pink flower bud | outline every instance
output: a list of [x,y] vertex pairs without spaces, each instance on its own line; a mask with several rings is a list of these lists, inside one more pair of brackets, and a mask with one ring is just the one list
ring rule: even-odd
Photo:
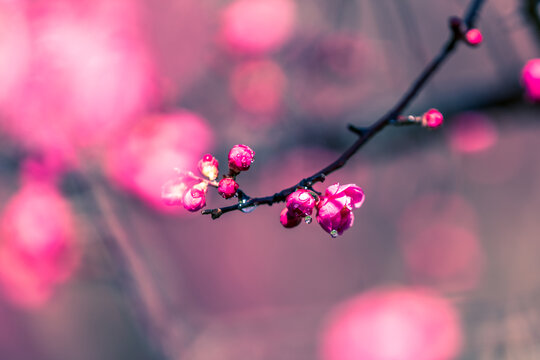
[[236,193],[239,187],[238,183],[233,179],[231,178],[223,178],[219,183],[218,187],[218,191],[221,196],[226,199],[233,197]]
[[527,62],[522,71],[521,78],[522,76],[522,82],[529,98],[534,101],[540,101],[540,58],[535,58],[537,59],[532,59]]
[[296,216],[300,217],[304,217],[312,214],[314,208],[316,204],[315,198],[312,196],[310,191],[303,189],[299,189],[291,194],[287,197],[286,206],[290,213]]
[[362,204],[364,200],[364,194],[361,188],[353,184],[341,185],[337,183],[326,189],[325,195],[320,200],[317,206],[317,220],[322,228],[334,237],[341,234],[353,225],[354,220],[354,216],[352,212],[352,208],[359,208]]
[[439,126],[443,123],[443,115],[436,109],[431,109],[424,113],[424,114],[422,118],[422,125],[431,128],[435,128]]
[[473,29],[468,30],[465,35],[465,37],[468,43],[474,46],[475,46],[479,45],[482,41],[483,40],[483,36],[481,32],[477,29],[473,28]]
[[303,218],[293,215],[291,217],[289,210],[285,207],[280,214],[280,223],[286,228],[291,228],[297,226],[301,223],[302,219]]
[[218,167],[218,160],[215,158],[210,154],[207,154],[203,156],[203,157],[198,163],[198,167],[201,173],[208,178],[213,181],[217,178],[219,172]]
[[248,170],[254,158],[254,151],[246,145],[239,144],[241,145],[235,145],[230,151],[228,157],[229,163],[229,167],[232,171],[237,172]]
[[194,186],[187,190],[183,198],[183,204],[185,209],[189,211],[194,212],[199,210],[203,208],[206,204],[205,191],[197,188]]

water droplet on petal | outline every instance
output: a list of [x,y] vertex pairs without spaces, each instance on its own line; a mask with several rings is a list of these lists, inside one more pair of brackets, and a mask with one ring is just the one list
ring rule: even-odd
[[308,216],[305,217],[304,220],[306,224],[310,224],[312,221],[312,217],[308,215]]
[[337,238],[338,234],[337,230],[332,230],[330,233],[331,237],[333,238]]

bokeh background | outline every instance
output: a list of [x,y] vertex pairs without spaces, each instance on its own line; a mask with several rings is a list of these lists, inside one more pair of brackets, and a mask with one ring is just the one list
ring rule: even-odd
[[[174,168],[194,170],[201,156],[211,151],[220,161],[223,174],[230,146],[247,143],[257,154],[251,170],[237,178],[243,190],[253,196],[271,195],[331,163],[356,137],[345,129],[348,123],[368,126],[391,107],[446,39],[448,16],[463,14],[468,1],[388,0],[0,0],[0,358],[46,360],[135,359],[240,360],[347,360],[536,359],[540,356],[540,289],[538,257],[540,250],[540,167],[538,67],[526,70],[532,81],[522,81],[525,63],[540,56],[537,1],[487,0],[477,24],[485,38],[479,48],[461,46],[407,111],[415,116],[435,106],[445,114],[445,125],[435,130],[412,127],[387,129],[371,141],[341,170],[331,175],[319,189],[336,182],[357,184],[365,190],[366,202],[355,214],[355,225],[334,240],[315,223],[285,230],[278,221],[282,205],[226,214],[217,220],[162,205],[161,184],[175,176]],[[207,202],[211,208],[228,203],[209,190]]]

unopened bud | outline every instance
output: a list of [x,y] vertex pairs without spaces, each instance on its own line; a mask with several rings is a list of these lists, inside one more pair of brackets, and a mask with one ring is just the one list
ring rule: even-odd
[[431,128],[435,128],[439,126],[443,123],[443,115],[436,109],[429,109],[422,117],[422,126]]
[[231,178],[224,178],[219,182],[218,187],[218,192],[223,198],[228,199],[234,196],[236,193],[239,187],[238,183],[233,179]]
[[483,40],[483,36],[480,30],[474,28],[469,30],[465,33],[465,38],[469,44],[475,46],[479,45],[482,41]]
[[203,156],[203,157],[198,163],[198,167],[201,173],[208,178],[213,181],[217,178],[219,172],[218,167],[218,160],[215,158],[210,154],[207,154]]
[[248,170],[254,159],[255,152],[252,149],[245,145],[240,144],[234,146],[230,151],[228,157],[229,164],[229,168],[233,171],[238,173],[239,172]]
[[315,198],[311,194],[310,190],[300,189],[292,193],[288,196],[286,202],[286,206],[291,214],[302,217],[306,216],[311,215],[316,204]]
[[280,223],[286,228],[291,228],[297,226],[301,223],[302,219],[301,217],[296,216],[292,215],[291,217],[289,210],[285,207],[280,214]]
[[188,189],[185,194],[183,198],[183,204],[185,209],[189,211],[194,212],[199,210],[203,208],[206,204],[205,191],[193,187]]

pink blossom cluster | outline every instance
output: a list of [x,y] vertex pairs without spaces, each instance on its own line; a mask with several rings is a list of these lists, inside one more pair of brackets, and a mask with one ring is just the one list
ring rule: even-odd
[[364,200],[364,194],[362,189],[358,186],[354,184],[341,185],[337,183],[328,187],[323,196],[319,196],[313,191],[305,189],[298,189],[287,197],[286,204],[286,208],[280,213],[280,222],[284,227],[289,228],[299,225],[303,219],[309,224],[312,220],[312,214],[315,208],[317,212],[316,219],[320,226],[333,237],[336,237],[352,226],[354,221],[354,215],[352,210],[361,206]]
[[174,179],[170,180],[163,185],[161,196],[166,205],[177,206],[182,206],[187,210],[193,212],[200,210],[206,206],[206,194],[209,186],[217,188],[218,192],[223,198],[228,199],[234,197],[237,193],[239,186],[235,179],[240,172],[248,170],[253,162],[255,153],[252,149],[245,145],[240,144],[231,147],[228,158],[229,172],[218,183],[216,180],[219,174],[219,162],[213,155],[209,154],[204,155],[198,163],[198,169],[204,177],[200,177],[190,172],[185,173],[181,173]]

